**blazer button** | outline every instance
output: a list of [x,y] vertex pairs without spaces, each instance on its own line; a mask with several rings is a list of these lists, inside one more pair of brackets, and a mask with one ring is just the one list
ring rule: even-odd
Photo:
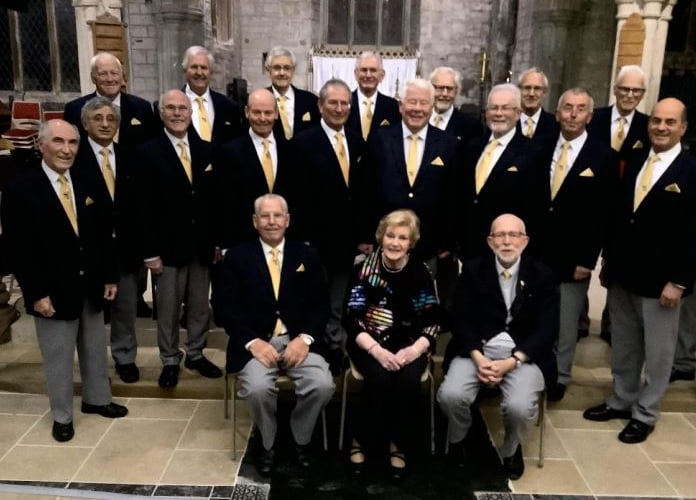
[[195,195],[196,193],[196,191],[192,189],[191,193],[193,194],[191,195]]
[[408,197],[411,198],[415,197],[414,196],[414,195],[411,191],[409,194],[408,192]]
[[635,222],[635,221],[632,217],[629,221],[630,224],[634,224]]
[[553,212],[554,211],[554,207],[552,206],[550,207],[549,208],[549,212]]
[[473,203],[476,204],[478,204],[478,199],[474,199]]
[[276,317],[280,317],[280,311],[278,310],[275,311]]
[[80,276],[83,276],[84,275],[84,271],[82,270],[80,270],[79,273]]
[[505,331],[509,331],[509,326],[506,325],[504,329]]

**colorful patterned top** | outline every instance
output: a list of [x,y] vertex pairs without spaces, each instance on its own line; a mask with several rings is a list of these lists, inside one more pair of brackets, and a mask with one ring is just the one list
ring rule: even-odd
[[385,348],[394,351],[411,344],[422,335],[431,341],[431,351],[435,346],[436,337],[440,331],[440,308],[433,278],[425,264],[411,257],[401,270],[393,271],[384,267],[382,260],[381,248],[367,257],[365,261],[355,267],[353,278],[347,294],[344,315],[344,325],[348,333],[348,342],[354,344],[358,333],[367,332]]

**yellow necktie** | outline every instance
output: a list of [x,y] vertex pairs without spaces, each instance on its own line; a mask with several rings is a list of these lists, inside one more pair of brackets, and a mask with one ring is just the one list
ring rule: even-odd
[[370,131],[373,114],[371,107],[372,105],[372,100],[369,98],[363,101],[364,107],[364,112],[361,118],[362,135],[364,140],[367,140]]
[[553,175],[553,179],[551,189],[551,199],[553,200],[557,194],[567,174],[568,168],[569,152],[571,144],[565,140],[561,147],[561,152],[556,163]]
[[76,235],[79,235],[77,217],[72,201],[72,199],[69,182],[64,175],[59,175],[58,181],[60,185],[60,194],[59,199],[70,222]]
[[488,178],[490,172],[493,152],[499,144],[499,140],[493,140],[488,144],[480,158],[475,170],[475,187],[477,195],[480,191]]
[[107,188],[112,199],[114,199],[115,187],[115,179],[112,167],[109,160],[109,150],[106,148],[102,148],[100,152],[102,159],[102,172]]
[[650,189],[652,182],[654,168],[654,164],[661,159],[658,155],[652,155],[648,160],[640,177],[636,190],[634,200],[634,213],[642,202]]
[[185,141],[179,141],[178,146],[180,149],[180,160],[183,166],[185,172],[190,183],[192,183],[192,174],[191,161],[187,149],[187,145]]
[[508,269],[504,269],[501,273],[502,276],[505,282],[511,278],[511,273]]
[[205,141],[210,142],[212,135],[212,130],[204,100],[202,96],[197,96],[196,100],[198,104],[199,118],[199,136]]
[[615,151],[619,151],[623,144],[625,137],[625,129],[626,119],[623,117],[619,117],[619,124],[614,134],[611,139],[611,146]]
[[441,114],[436,114],[436,115],[434,119],[434,126],[440,129],[442,129],[441,124],[442,126],[443,120],[443,118]]
[[[271,248],[271,258],[268,262],[269,273],[270,273],[272,285],[276,299],[278,298],[279,292],[281,272],[281,267],[279,257],[279,248]],[[282,324],[280,318],[277,318],[273,333],[274,336],[279,335],[282,331]]]
[[407,161],[407,172],[409,183],[412,187],[414,183],[418,172],[419,167],[418,162],[418,141],[419,139],[417,134],[413,134],[409,136],[410,142],[408,150]]
[[261,162],[263,170],[268,186],[269,192],[273,192],[274,182],[274,176],[272,159],[269,147],[270,141],[264,138],[262,141],[263,148]]
[[534,134],[534,123],[531,117],[528,117],[525,122],[525,126],[524,135],[528,138],[532,138]]
[[286,106],[287,96],[282,95],[278,97],[278,103],[279,113],[285,137],[288,140],[292,138],[292,132],[289,121]]
[[345,183],[348,185],[349,181],[349,163],[343,141],[343,134],[339,132],[335,134],[335,138],[336,142],[335,146],[335,150],[341,169]]

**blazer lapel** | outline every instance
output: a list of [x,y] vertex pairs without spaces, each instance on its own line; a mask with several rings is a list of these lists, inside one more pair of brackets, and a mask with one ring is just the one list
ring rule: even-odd
[[[260,241],[256,241],[256,250],[251,257],[253,264],[257,270],[256,275],[260,277],[260,281],[266,292],[275,298],[275,294],[273,288],[269,269],[267,259]],[[281,278],[281,284],[282,282],[282,276]]]

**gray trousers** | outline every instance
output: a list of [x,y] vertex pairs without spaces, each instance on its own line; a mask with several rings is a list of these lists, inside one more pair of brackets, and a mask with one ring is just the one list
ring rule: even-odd
[[[500,451],[502,457],[512,456],[520,442],[520,437],[528,422],[534,420],[538,413],[538,393],[544,389],[544,379],[540,370],[534,363],[526,363],[506,374],[499,386],[503,396],[501,406],[505,435]],[[477,377],[477,366],[470,358],[454,357],[438,392],[437,399],[449,422],[448,440],[452,443],[458,443],[466,437],[472,422],[470,406],[475,402],[481,385]],[[509,348],[499,350],[494,357],[490,352],[489,359],[502,359],[510,356]]]
[[111,354],[116,364],[127,364],[135,362],[137,353],[137,343],[135,325],[137,310],[139,273],[121,274],[118,286],[118,293],[111,307],[111,332],[110,336],[111,348]]
[[[642,297],[631,293],[619,286],[615,285],[608,289],[608,302],[612,323],[612,337],[611,364],[614,381],[612,395],[607,402],[610,407],[619,410],[631,410],[633,418],[653,426],[659,417],[661,400],[668,385],[677,339],[680,307],[670,308],[660,306],[659,299]],[[644,379],[640,376],[644,369]]]
[[[335,390],[335,385],[329,370],[329,366],[322,356],[310,352],[302,364],[294,368],[284,370],[284,374],[294,381],[297,403],[290,416],[290,427],[296,443],[302,445],[309,444],[318,417],[322,409],[330,400]],[[267,369],[253,357],[238,374],[240,385],[238,396],[247,400],[252,420],[261,433],[264,448],[268,450],[273,447],[277,431],[277,396],[278,390],[275,383],[279,373],[278,368]],[[272,337],[271,343],[280,353],[284,350],[289,340],[287,335]]]
[[86,300],[80,318],[73,320],[57,320],[34,316],[38,342],[42,355],[50,405],[54,421],[65,424],[73,421],[73,366],[75,350],[77,348],[82,386],[82,402],[94,405],[105,405],[111,402],[112,396],[107,367],[107,345],[103,314],[95,310]]
[[190,264],[180,267],[164,266],[162,271],[157,280],[156,300],[158,315],[157,333],[161,360],[164,365],[175,365],[179,364],[183,356],[179,348],[179,324],[183,300],[186,295],[187,305],[186,321],[187,339],[185,346],[187,357],[193,360],[199,359],[206,344],[210,313],[209,302],[209,292],[210,280],[208,264],[203,262],[196,257]]
[[587,302],[587,293],[589,285],[589,279],[573,282],[564,282],[560,284],[560,313],[559,336],[556,346],[556,351],[558,370],[558,382],[567,386],[571,379],[571,373],[577,342],[578,320]]
[[679,322],[678,338],[674,358],[673,369],[686,372],[694,373],[696,370],[696,293],[692,293],[683,300],[681,306]]

